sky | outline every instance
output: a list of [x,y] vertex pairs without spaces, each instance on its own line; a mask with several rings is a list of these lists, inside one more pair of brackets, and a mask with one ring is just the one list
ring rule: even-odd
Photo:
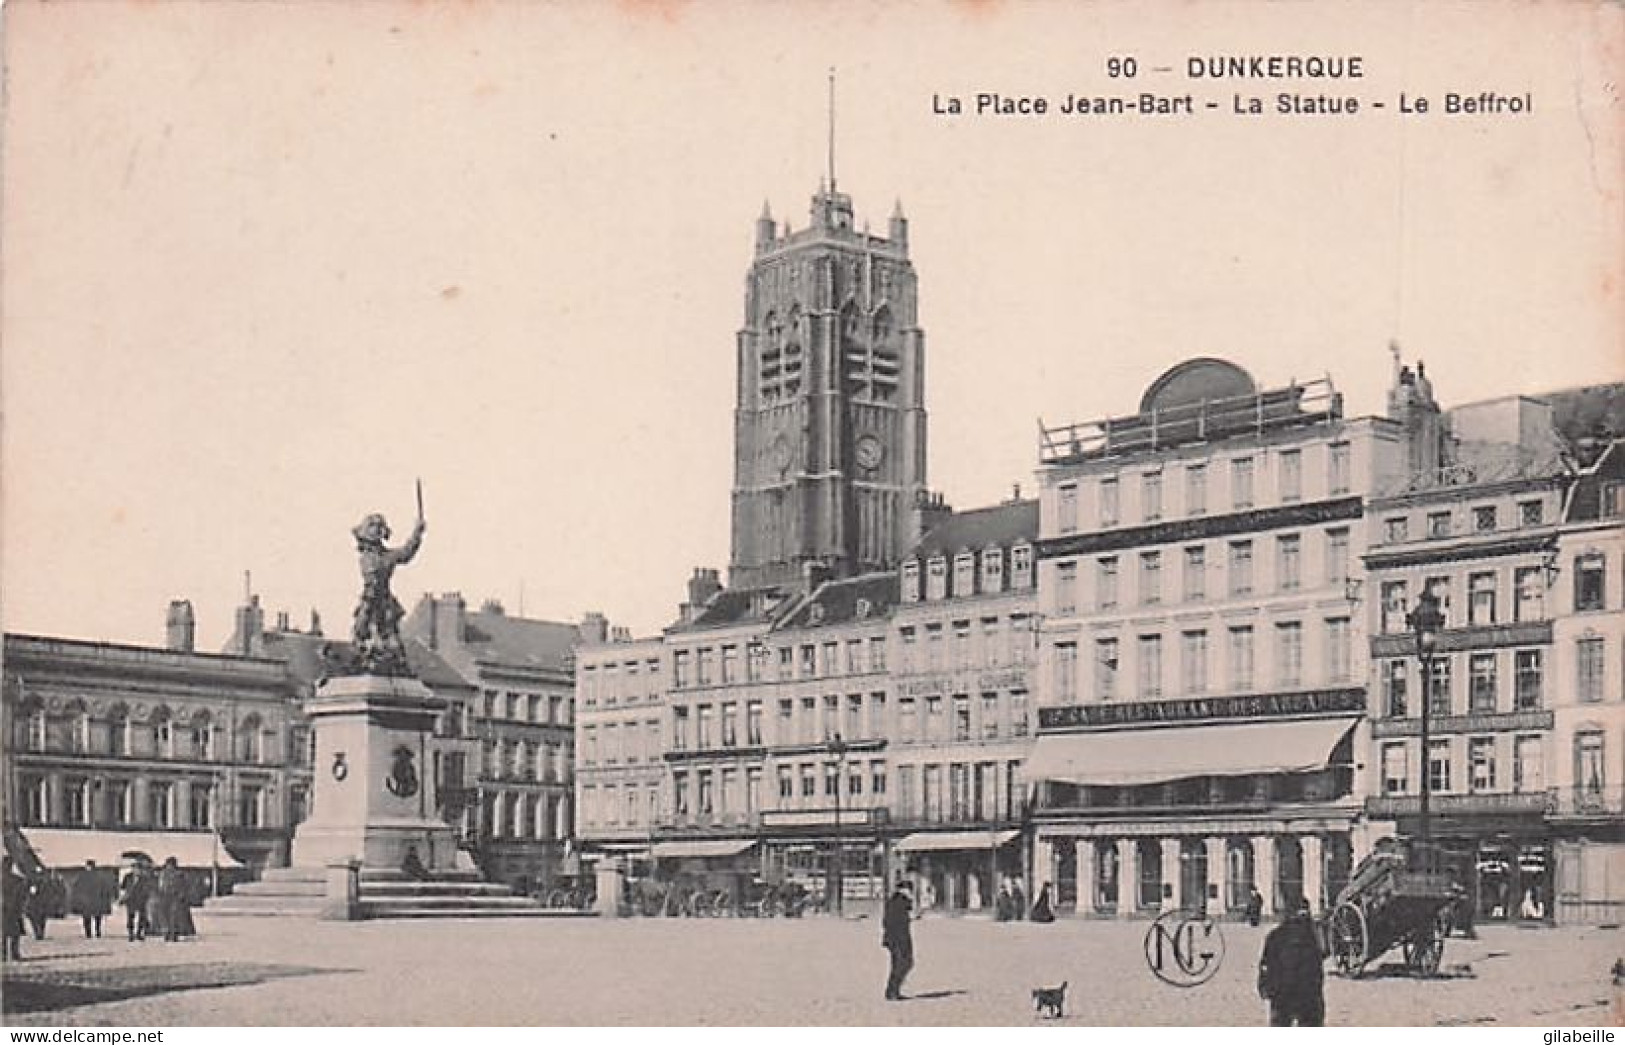
[[[1185,357],[1234,359],[1267,387],[1330,374],[1354,415],[1381,412],[1395,338],[1409,361],[1422,357],[1444,405],[1622,379],[1620,90],[1625,14],[1609,3],[1004,4],[457,3],[21,3],[5,9],[5,123],[0,169],[0,621],[8,631],[156,645],[170,599],[193,600],[201,649],[221,648],[249,575],[266,608],[345,631],[358,588],[351,527],[374,510],[408,530],[421,478],[429,527],[421,555],[395,577],[400,599],[443,590],[564,621],[595,609],[642,634],[670,623],[694,565],[727,566],[736,336],[756,216],[764,205],[799,229],[827,161],[827,74],[836,68],[836,178],[878,232],[898,199],[907,213],[925,337],[930,482],[960,508],[992,503],[1033,482],[1038,427],[1133,411],[1146,384]],[[1360,81],[1190,81],[1193,55],[1360,55]],[[1195,95],[1192,117],[1066,117],[1052,112],[1070,93]],[[1360,97],[1366,110],[1354,116],[1233,116],[1233,94],[1274,101],[1280,91]],[[1044,117],[935,116],[933,97],[1045,95]],[[1523,116],[1444,116],[1450,92],[1531,96]],[[1399,114],[1399,92],[1431,98],[1430,114]],[[1134,80],[1108,78],[1108,57],[1135,57]]]

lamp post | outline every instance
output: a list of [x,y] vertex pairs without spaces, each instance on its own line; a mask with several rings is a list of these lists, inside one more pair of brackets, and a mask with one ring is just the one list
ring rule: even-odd
[[1419,802],[1418,836],[1426,868],[1432,870],[1430,810],[1431,784],[1430,743],[1432,666],[1437,650],[1439,633],[1444,623],[1438,600],[1430,588],[1425,587],[1408,619],[1416,638],[1417,654],[1421,667],[1421,725],[1420,732],[1421,754],[1421,774]]
[[834,860],[832,873],[826,876],[826,884],[832,894],[833,910],[838,917],[844,913],[843,883],[844,859],[841,817],[842,809],[841,805],[844,770],[844,761],[848,751],[848,746],[839,732],[835,732],[828,743],[829,752],[836,758],[834,821]]

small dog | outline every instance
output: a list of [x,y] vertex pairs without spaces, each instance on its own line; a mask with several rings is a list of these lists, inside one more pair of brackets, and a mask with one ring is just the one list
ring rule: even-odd
[[1047,1008],[1049,1017],[1057,1019],[1064,1017],[1065,995],[1068,983],[1064,981],[1057,987],[1045,987],[1033,989],[1031,993],[1035,1003],[1035,1012],[1043,1013]]

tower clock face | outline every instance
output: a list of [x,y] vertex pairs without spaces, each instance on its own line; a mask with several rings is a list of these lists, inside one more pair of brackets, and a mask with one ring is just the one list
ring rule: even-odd
[[884,447],[876,437],[865,435],[857,441],[855,449],[855,458],[859,467],[867,471],[872,471],[879,467],[884,457]]

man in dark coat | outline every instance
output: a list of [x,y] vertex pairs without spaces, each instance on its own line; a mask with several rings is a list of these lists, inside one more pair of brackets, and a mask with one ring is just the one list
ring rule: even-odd
[[12,859],[8,856],[0,858],[0,904],[0,921],[3,925],[3,947],[0,951],[0,957],[15,960],[21,960],[20,941],[25,931],[24,912],[28,897],[28,885],[26,880],[14,870]]
[[1259,969],[1258,988],[1260,995],[1269,1002],[1269,1022],[1272,1027],[1297,1026],[1324,1026],[1323,958],[1307,901],[1302,901],[1295,912],[1269,933],[1265,941]]
[[127,937],[130,942],[144,941],[149,929],[148,907],[153,891],[153,879],[147,868],[137,863],[124,877],[121,883],[121,904],[126,910]]
[[102,936],[103,920],[111,912],[115,889],[113,881],[98,868],[94,860],[86,860],[85,869],[74,884],[71,907],[81,918],[84,934],[87,939]]
[[883,946],[890,953],[890,967],[885,996],[889,1000],[902,1000],[901,990],[903,983],[913,966],[913,948],[911,930],[911,921],[913,905],[910,884],[906,880],[898,882],[885,906],[883,921]]

